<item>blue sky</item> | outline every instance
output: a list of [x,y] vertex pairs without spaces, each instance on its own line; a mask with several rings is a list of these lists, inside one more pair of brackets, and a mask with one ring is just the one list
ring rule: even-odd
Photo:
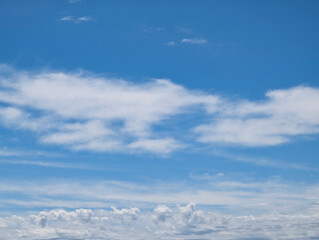
[[[87,226],[95,233],[94,237],[105,236],[128,239],[119,226],[111,233],[98,230],[104,216],[125,215],[144,237],[150,237],[143,227],[145,219],[152,213],[159,222],[147,229],[166,229],[156,235],[160,239],[185,239],[189,236],[221,239],[217,230],[195,221],[195,216],[211,219],[211,210],[223,218],[229,213],[238,221],[252,215],[269,225],[273,224],[269,214],[280,213],[280,220],[288,218],[301,223],[300,231],[286,225],[280,226],[283,239],[299,236],[318,237],[319,232],[310,231],[312,224],[319,222],[318,216],[313,214],[319,201],[318,166],[319,146],[319,72],[318,68],[319,32],[318,1],[89,1],[85,0],[33,1],[0,1],[0,216],[25,215],[25,235],[32,239],[84,238],[93,236],[83,233],[70,222],[68,231],[52,216],[58,214],[82,217],[86,214],[99,217],[98,223]],[[256,223],[246,232],[235,233],[245,239],[274,238],[271,231],[261,232],[258,236],[254,235]],[[4,236],[11,239],[20,239],[12,225],[2,218],[0,223],[7,227]],[[182,222],[172,231],[165,228],[177,219]],[[296,212],[308,216],[309,223],[295,216]],[[225,224],[229,234],[235,231],[234,226]],[[141,214],[141,222],[135,222],[135,214]],[[33,223],[33,216],[38,216],[40,222]],[[183,223],[194,221],[192,227]],[[129,232],[131,240],[137,233]],[[47,223],[40,221],[44,215]]]

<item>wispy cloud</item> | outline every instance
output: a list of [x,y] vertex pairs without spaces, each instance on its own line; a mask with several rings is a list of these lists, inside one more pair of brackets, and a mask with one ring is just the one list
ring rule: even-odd
[[[37,182],[28,181],[24,181],[22,186],[20,181],[13,182],[5,181],[0,182],[0,193],[3,196],[0,201],[0,205],[5,208],[9,205],[17,207],[15,208],[23,207],[34,208],[35,206],[40,207],[63,207],[80,208],[84,207],[88,208],[105,207],[112,203],[123,204],[127,206],[138,205],[142,207],[146,207],[153,206],[159,203],[168,204],[184,204],[190,202],[195,202],[201,205],[214,206],[222,205],[227,209],[231,209],[235,212],[249,211],[255,214],[268,213],[274,211],[291,212],[297,209],[301,209],[311,203],[319,201],[319,186],[315,184],[309,185],[298,183],[284,183],[277,179],[270,179],[265,181],[249,180],[234,180],[221,174],[212,178],[202,178],[197,180],[204,181],[199,185],[188,181],[180,182],[168,182],[156,183],[144,182],[143,184],[114,181],[79,181],[57,180]],[[59,202],[55,199],[64,199]]]
[[58,20],[63,21],[74,21],[73,17],[69,15],[67,16],[62,17]]
[[69,0],[69,3],[73,4],[71,3],[78,3],[82,1],[80,0]]
[[92,170],[97,171],[101,171],[110,170],[112,169],[107,169],[99,167],[96,167],[88,165],[73,163],[72,165],[71,163],[69,164],[64,162],[44,161],[39,161],[23,160],[19,160],[9,159],[11,160],[5,159],[0,159],[0,164],[20,165],[30,165],[44,167],[55,168],[74,169]]
[[234,161],[253,164],[259,166],[270,167],[274,168],[291,169],[301,170],[310,171],[318,171],[318,169],[306,166],[302,164],[290,162],[291,161],[287,162],[277,160],[267,159],[269,158],[253,157],[241,156],[237,154],[233,154],[219,151],[215,151],[214,150],[213,155],[228,159]]
[[8,157],[11,156],[16,156],[20,155],[20,152],[16,151],[14,151],[3,148],[4,149],[0,149],[0,156]]
[[147,33],[162,32],[166,30],[166,28],[164,27],[149,27],[144,25],[142,26],[143,32]]
[[180,41],[183,44],[189,44],[198,45],[202,45],[207,43],[209,42],[205,39],[201,38],[185,38]]
[[170,46],[174,46],[178,44],[174,41],[168,41],[170,42],[166,42],[165,45]]
[[67,16],[65,16],[59,19],[60,21],[69,22],[77,23],[88,22],[92,20],[92,18],[88,16],[76,17],[76,18],[69,15]]

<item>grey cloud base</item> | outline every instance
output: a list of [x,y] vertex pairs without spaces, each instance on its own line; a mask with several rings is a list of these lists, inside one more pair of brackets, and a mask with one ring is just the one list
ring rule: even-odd
[[256,239],[317,239],[319,236],[319,222],[318,205],[316,205],[306,214],[283,214],[273,213],[259,216],[245,215],[237,216],[227,215],[209,211],[197,210],[195,204],[191,203],[185,206],[178,206],[174,208],[170,208],[164,205],[159,205],[155,209],[142,211],[138,208],[118,209],[114,207],[110,210],[101,210],[79,209],[72,211],[59,210],[43,211],[35,214],[24,216],[13,216],[0,218],[0,240],[9,239],[13,240],[24,239],[76,239],[80,240],[89,239],[174,239]]

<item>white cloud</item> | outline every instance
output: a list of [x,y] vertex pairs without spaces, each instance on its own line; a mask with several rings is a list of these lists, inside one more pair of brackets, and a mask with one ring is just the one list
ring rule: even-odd
[[82,16],[84,17],[79,17],[75,19],[76,24],[77,23],[86,22],[93,20],[91,18],[87,16]]
[[74,169],[82,169],[89,170],[100,171],[111,170],[109,169],[102,168],[100,167],[96,167],[84,164],[75,164],[62,162],[46,161],[40,161],[24,160],[4,159],[0,159],[0,163],[14,165],[30,165],[44,167],[55,168]]
[[61,21],[69,22],[78,23],[87,22],[92,20],[92,18],[88,16],[84,16],[75,18],[69,15],[68,15],[66,16],[65,16],[59,19]]
[[32,208],[35,206],[42,208],[54,208],[58,207],[71,208],[96,208],[107,207],[113,204],[119,204],[127,206],[134,206],[149,207],[155,204],[184,204],[190,202],[195,202],[202,205],[211,206],[221,206],[225,209],[231,210],[235,214],[246,212],[257,214],[261,214],[268,213],[272,211],[285,212],[291,212],[303,209],[314,202],[319,202],[319,186],[315,184],[309,185],[298,183],[285,183],[275,178],[268,179],[267,181],[245,180],[238,181],[226,176],[222,175],[210,178],[206,174],[205,178],[195,175],[196,179],[201,182],[190,182],[186,180],[182,182],[143,182],[143,185],[135,183],[122,182],[118,181],[89,181],[49,180],[39,182],[31,181],[23,181],[23,185],[20,181],[2,181],[0,184],[0,192],[1,196],[0,203],[1,208],[5,209],[9,206],[16,209],[25,208]]
[[88,239],[171,239],[246,239],[315,239],[319,238],[319,223],[318,204],[314,204],[302,213],[281,214],[276,212],[260,215],[240,215],[236,216],[215,211],[197,210],[195,203],[190,203],[185,206],[168,207],[164,205],[157,206],[154,210],[141,210],[137,208],[130,208],[118,209],[114,207],[110,210],[105,210],[77,209],[73,211],[68,211],[60,209],[45,211],[23,216],[10,216],[0,218],[0,233],[3,239],[77,239],[81,240]]
[[67,16],[65,16],[59,19],[61,21],[74,21],[73,17],[69,15]]
[[208,43],[209,42],[205,39],[201,38],[185,38],[181,40],[181,43],[189,44],[200,45]]
[[252,102],[246,101],[230,103],[219,116],[214,119],[211,124],[204,124],[195,128],[195,131],[201,135],[198,141],[209,143],[215,143],[236,144],[248,146],[268,146],[281,144],[289,141],[295,136],[309,134],[315,134],[319,133],[319,104],[315,104],[319,101],[319,90],[315,88],[299,86],[289,89],[268,91],[266,95],[268,99],[260,102]]
[[[165,129],[167,121],[178,115],[184,114],[195,115],[199,113],[205,115],[205,123],[200,119],[194,123],[194,131],[198,136],[197,141],[204,143],[248,146],[252,147],[277,145],[288,142],[301,135],[314,135],[319,133],[319,105],[314,103],[319,102],[319,90],[316,88],[300,86],[288,89],[273,90],[266,93],[266,99],[262,101],[254,101],[225,99],[217,95],[209,94],[189,90],[166,79],[157,79],[144,83],[134,83],[119,79],[107,78],[84,72],[63,72],[45,71],[36,73],[32,72],[18,71],[5,65],[1,65],[0,78],[0,102],[5,103],[0,109],[1,123],[8,128],[28,129],[37,133],[41,142],[47,144],[56,144],[77,150],[88,150],[100,152],[113,151],[136,152],[144,151],[167,154],[186,145],[181,140],[177,139],[174,132]],[[163,130],[156,130],[159,125]],[[188,125],[182,123],[181,127]],[[184,129],[185,133],[190,129]]]
[[[31,209],[35,207],[43,209],[60,208],[27,215],[25,213],[18,215],[0,217],[0,239],[110,239],[263,239],[297,239],[311,239],[311,237],[319,237],[319,185],[286,184],[276,179],[270,179],[266,181],[243,181],[225,180],[225,175],[220,173],[218,177],[198,179],[202,184],[193,186],[188,183],[179,183],[145,184],[141,185],[123,182],[109,181],[87,183],[62,181],[20,182],[0,182],[0,208],[5,209],[14,207],[19,214],[19,208],[26,209]],[[111,207],[120,205],[126,208]],[[200,204],[198,208],[193,202]]]
[[144,32],[147,33],[161,32],[166,30],[166,28],[164,27],[149,27],[145,25],[142,26]]
[[0,92],[0,101],[11,105],[0,109],[1,120],[6,126],[32,130],[39,133],[41,142],[46,143],[64,145],[74,149],[100,151],[137,151],[141,150],[159,153],[168,153],[183,146],[170,136],[158,138],[152,129],[153,124],[158,124],[174,115],[184,113],[194,106],[200,106],[213,108],[218,101],[218,97],[190,91],[166,79],[158,79],[147,83],[137,84],[118,79],[111,79],[100,77],[85,73],[44,72],[40,73],[22,72],[7,69],[1,77],[2,90]]
[[168,41],[170,42],[166,42],[165,45],[170,46],[175,46],[177,43],[174,41]]

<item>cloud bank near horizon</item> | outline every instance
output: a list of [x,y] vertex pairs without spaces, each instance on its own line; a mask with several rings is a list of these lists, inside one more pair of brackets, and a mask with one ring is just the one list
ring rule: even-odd
[[[273,146],[289,142],[299,136],[308,135],[314,135],[319,133],[319,104],[312,104],[319,101],[319,88],[299,86],[293,88],[267,91],[264,101],[235,100],[223,97],[219,95],[196,90],[190,90],[167,79],[157,79],[144,83],[134,83],[122,79],[108,78],[81,71],[75,72],[68,72],[45,70],[41,72],[34,72],[17,70],[6,65],[0,65],[0,113],[2,125],[8,128],[21,129],[26,129],[37,133],[40,143],[60,145],[75,150],[87,150],[97,152],[150,152],[158,154],[167,154],[192,144],[184,142],[183,138],[169,129],[171,119],[174,125],[181,125],[183,131],[192,137],[192,143],[199,143],[225,145],[239,145],[249,147]],[[176,117],[186,115],[194,116],[204,115],[205,121],[198,120],[191,129],[182,121],[176,123]]]
[[118,209],[112,206],[111,210],[105,210],[77,209],[73,211],[68,211],[59,209],[41,212],[24,216],[13,216],[0,218],[0,233],[3,239],[12,239],[12,240],[24,238],[33,239],[76,239],[80,240],[89,239],[200,239],[252,239],[317,239],[319,236],[319,222],[318,205],[314,205],[307,213],[300,214],[296,213],[292,214],[285,214],[273,213],[256,216],[250,215],[244,215],[236,216],[217,212],[198,210],[194,203],[190,203],[185,206],[179,206],[172,208],[165,205],[159,205],[152,210],[141,210],[137,208],[130,208]]

